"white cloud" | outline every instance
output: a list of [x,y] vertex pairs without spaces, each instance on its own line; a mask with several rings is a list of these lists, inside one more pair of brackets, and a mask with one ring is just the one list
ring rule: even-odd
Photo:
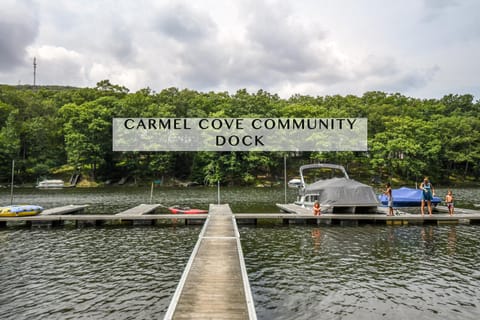
[[90,67],[87,76],[92,82],[96,83],[104,79],[109,79],[113,83],[120,84],[129,88],[136,88],[140,84],[139,88],[144,88],[148,86],[148,84],[143,83],[146,76],[144,71],[140,69],[130,68],[125,68],[121,65],[116,64],[114,65],[108,65],[100,64],[96,63]]

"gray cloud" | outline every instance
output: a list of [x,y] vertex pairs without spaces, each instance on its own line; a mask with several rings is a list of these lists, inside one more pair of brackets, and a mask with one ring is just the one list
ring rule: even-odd
[[[318,26],[302,24],[297,17],[293,16],[288,6],[270,6],[260,0],[246,4],[238,13],[243,23],[241,26],[242,36],[232,34],[229,42],[219,42],[218,35],[213,28],[208,29],[210,33],[208,38],[199,37],[194,41],[187,43],[179,56],[183,63],[185,80],[190,84],[204,88],[210,88],[220,85],[233,88],[261,88],[269,90],[280,83],[305,82],[319,81],[328,83],[341,81],[347,79],[347,75],[343,74],[341,63],[335,53],[328,49],[325,43],[326,38],[324,33]],[[183,20],[201,20],[197,12],[192,19],[184,15],[189,11],[184,11]]]
[[179,3],[162,7],[156,17],[157,21],[156,25],[160,32],[180,42],[195,42],[205,38],[215,31],[216,27],[215,24],[207,14],[193,9],[185,4]]
[[[180,27],[174,32],[165,32],[175,24],[164,24],[166,20],[162,20],[163,34],[182,44],[176,47],[163,43],[177,59],[177,74],[184,86],[205,90],[213,90],[220,88],[236,89],[241,88],[273,90],[280,90],[284,87],[307,88],[336,88],[341,85],[352,87],[351,92],[362,86],[367,90],[384,88],[389,90],[396,87],[404,89],[421,86],[431,79],[424,72],[403,70],[398,60],[392,56],[379,54],[371,54],[364,57],[357,57],[358,63],[346,60],[341,53],[328,45],[329,40],[322,28],[308,20],[304,21],[293,15],[289,7],[285,5],[273,6],[261,1],[247,3],[238,13],[244,21],[241,26],[242,38],[232,34],[229,42],[219,40],[219,30],[213,27],[214,23],[205,23],[206,28],[192,29]],[[208,14],[175,6],[175,10],[182,10],[181,21],[209,21]],[[180,16],[174,11],[164,15]],[[184,40],[195,36],[195,41]]]
[[107,51],[120,62],[125,63],[131,63],[136,57],[137,52],[135,40],[134,39],[132,33],[127,26],[119,24],[118,26],[111,28],[105,37],[105,44],[108,48]]
[[2,4],[2,12],[0,16],[0,71],[11,71],[16,67],[24,63],[25,52],[27,46],[33,42],[38,33],[38,22],[33,10],[26,2],[22,1],[12,4],[8,1]]
[[424,87],[434,79],[437,73],[441,70],[439,66],[431,66],[433,67],[423,69],[403,70],[399,70],[397,73],[393,73],[388,76],[378,79],[373,82],[378,90],[389,92],[395,92],[404,93],[414,91]]
[[426,8],[433,10],[441,10],[449,7],[458,5],[458,1],[456,0],[424,0],[424,4]]
[[[480,71],[474,58],[479,49],[480,23],[475,14],[479,8],[476,0],[426,0],[420,4],[414,0],[407,0],[402,5],[403,10],[380,7],[379,12],[361,11],[362,17],[346,10],[337,1],[323,7],[313,0],[295,4],[290,0],[252,0],[225,3],[218,0],[207,0],[200,4],[196,2],[142,0],[140,4],[124,0],[92,2],[87,5],[74,1],[10,0],[2,0],[0,22],[0,83],[30,82],[31,74],[31,59],[37,55],[39,83],[91,86],[105,78],[134,90],[149,86],[157,91],[172,86],[204,91],[209,90],[234,92],[242,87],[254,91],[261,89],[286,96],[297,93],[317,94],[356,93],[360,94],[368,90],[381,90],[428,95],[439,95],[449,88],[475,87],[475,75]],[[30,10],[27,1],[32,1],[36,10]],[[384,17],[396,17],[392,23]],[[430,20],[423,19],[430,13]],[[378,6],[381,2],[370,2]]]
[[337,62],[334,56],[324,47],[325,35],[319,27],[314,25],[305,25],[296,17],[292,13],[291,8],[281,3],[275,6],[271,6],[261,1],[255,1],[244,9],[250,11],[248,23],[246,27],[247,37],[251,42],[252,48],[256,53],[258,68],[262,68],[262,75],[266,72],[278,80],[282,79],[286,80],[304,75],[311,74],[311,70],[316,70],[319,77],[333,80],[328,74],[336,74],[335,79],[339,77],[335,66]]

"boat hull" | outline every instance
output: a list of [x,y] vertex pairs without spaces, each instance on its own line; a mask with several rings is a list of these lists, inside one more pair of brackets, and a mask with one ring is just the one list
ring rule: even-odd
[[[422,198],[422,190],[418,189],[415,189],[404,187],[392,190],[393,204],[394,207],[420,207]],[[388,200],[386,195],[383,194],[378,196],[380,203],[384,206],[388,206]],[[438,197],[434,196],[431,202],[434,206],[438,205],[442,200]]]
[[39,182],[37,186],[36,187],[40,189],[60,189],[65,187],[65,184],[63,180],[44,180],[40,182]]
[[[358,204],[343,204],[338,203],[334,204],[325,204],[321,205],[321,213],[332,213],[339,214],[344,213],[348,214],[373,213],[377,213],[379,204],[378,203]],[[299,207],[308,209],[313,210],[314,202],[299,202],[297,201],[292,204]]]

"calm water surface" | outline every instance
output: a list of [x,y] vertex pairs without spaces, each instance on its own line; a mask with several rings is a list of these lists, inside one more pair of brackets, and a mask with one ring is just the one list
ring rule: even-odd
[[[14,204],[34,204],[49,208],[71,204],[86,204],[90,205],[84,212],[99,214],[106,213],[110,214],[119,212],[142,203],[159,203],[167,206],[178,205],[186,205],[197,208],[208,209],[209,204],[218,202],[217,188],[211,187],[177,188],[155,187],[151,196],[151,187],[106,187],[104,188],[70,188],[55,190],[41,190],[33,188],[19,188],[14,190]],[[220,201],[229,204],[234,212],[279,212],[274,203],[283,203],[285,198],[284,189],[280,188],[221,188]],[[10,189],[2,188],[0,192],[0,206],[10,204]],[[287,201],[293,201],[295,197],[295,190],[289,189]]]
[[[36,204],[48,208],[72,204],[86,204],[91,205],[84,212],[99,214],[106,213],[110,214],[116,213],[142,203],[159,203],[167,206],[176,205],[186,205],[199,208],[208,209],[209,204],[218,202],[217,188],[211,187],[177,188],[155,187],[151,196],[151,187],[106,187],[102,188],[69,188],[58,190],[41,190],[34,188],[14,188],[14,204]],[[285,203],[285,193],[283,188],[222,187],[220,194],[220,203],[229,203],[234,212],[279,212],[274,203]],[[471,188],[453,189],[457,207],[480,209],[480,189]],[[10,204],[10,188],[0,188],[0,206]],[[296,190],[287,188],[287,202],[293,202],[296,197]],[[436,189],[438,196],[443,199],[448,189]]]
[[[363,226],[359,227],[274,225],[240,227],[245,259],[259,319],[402,319],[415,317],[419,319],[478,319],[480,315],[480,226]],[[63,228],[0,228],[0,319],[158,319],[163,317],[184,267],[197,240],[200,227],[156,226],[81,228],[67,226]],[[40,204],[47,208],[67,204],[91,204],[87,213],[114,213],[138,204],[149,202],[150,188],[103,188],[99,189],[73,189],[49,191],[29,189],[15,189],[15,202]],[[274,202],[283,202],[283,189],[259,189],[231,188],[223,190],[221,202],[231,202],[234,212],[275,212]],[[167,189],[159,188],[154,190],[153,202],[167,204],[184,204],[204,208],[217,201],[216,188]],[[471,189],[455,193],[468,204],[480,203],[479,190]],[[0,191],[0,205],[10,201],[9,189]]]
[[200,227],[165,228],[161,227],[85,228],[78,229],[64,228],[60,229],[34,228],[30,230],[0,230],[0,319],[157,319],[165,312],[175,288],[197,239]]
[[304,226],[241,228],[242,246],[259,319],[478,319],[480,315],[480,270],[480,226],[459,225],[455,226],[426,226],[391,227],[377,226],[349,227],[308,227]]

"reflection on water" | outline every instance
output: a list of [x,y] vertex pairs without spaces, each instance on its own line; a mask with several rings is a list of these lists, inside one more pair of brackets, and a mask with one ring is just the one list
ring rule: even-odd
[[156,227],[142,227],[126,228],[109,228],[55,229],[35,228],[31,230],[0,230],[0,319],[157,319],[165,312],[189,256],[198,237],[199,227],[166,228]]
[[458,226],[360,227],[308,227],[304,226],[241,228],[242,244],[259,319],[403,319],[416,317],[423,319],[477,319],[480,315],[480,308],[478,288],[480,284],[480,273],[477,268],[480,263],[480,227],[462,225]]
[[[404,227],[372,226],[355,227],[275,225],[275,226],[240,227],[243,250],[257,313],[259,319],[402,319],[415,317],[423,319],[478,319],[480,312],[478,288],[480,284],[480,226],[408,226]],[[0,229],[0,313],[3,319],[157,319],[163,316],[199,234],[200,226],[178,227],[143,227],[62,228]]]

